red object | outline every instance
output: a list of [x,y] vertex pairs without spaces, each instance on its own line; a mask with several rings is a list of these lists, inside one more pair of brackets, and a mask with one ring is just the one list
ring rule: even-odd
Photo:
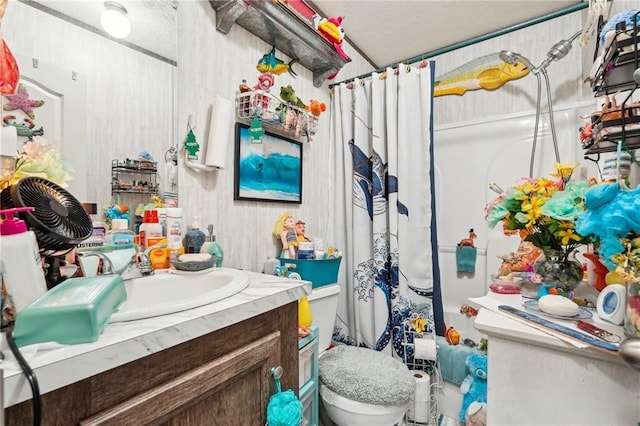
[[[20,75],[18,65],[16,60],[8,46],[2,37],[1,30],[0,33],[0,94],[9,95],[14,94],[17,89]],[[0,27],[6,8],[8,4],[8,0],[0,0]]]
[[518,285],[512,284],[502,284],[494,283],[489,286],[490,290],[496,293],[501,294],[517,294],[521,293],[521,289]]
[[313,17],[316,12],[303,0],[287,0],[287,4],[293,9],[309,20],[313,22]]
[[598,291],[602,291],[606,286],[605,276],[610,271],[601,262],[598,254],[592,253],[583,253],[583,256],[592,262],[593,266],[593,274],[595,275],[595,279],[593,283],[593,287]]

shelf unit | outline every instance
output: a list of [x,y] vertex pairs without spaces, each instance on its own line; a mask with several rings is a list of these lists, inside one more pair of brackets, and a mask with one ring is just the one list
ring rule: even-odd
[[156,163],[144,160],[136,160],[126,159],[122,161],[114,159],[111,166],[112,178],[111,189],[112,187],[112,194],[120,194],[124,193],[135,194],[143,194],[158,195],[159,191],[159,186],[157,182],[157,172]]
[[[626,96],[619,106],[600,115],[592,118],[592,140],[586,145],[585,154],[596,154],[615,151],[619,141],[623,141],[626,147],[631,150],[640,148],[640,102],[630,103],[631,97],[640,85],[640,59],[639,55],[640,27],[636,24],[633,28],[617,31],[612,42],[604,53],[592,84],[592,88],[596,96],[608,95],[628,91]],[[637,22],[638,13],[634,16],[633,21]]]
[[318,368],[319,346],[319,330],[317,326],[311,326],[312,331],[310,335],[299,339],[298,345],[299,357],[299,400],[302,402],[303,418],[300,426],[318,426],[319,422],[319,379]]
[[236,97],[236,113],[238,120],[249,124],[253,118],[259,118],[262,126],[266,129],[275,131],[286,136],[297,138],[306,137],[308,141],[312,140],[312,136],[316,134],[318,126],[318,117],[303,109],[283,101],[270,93],[260,90],[251,91],[238,93]]
[[340,57],[332,44],[322,37],[308,22],[303,20],[293,11],[279,1],[263,0],[258,1],[236,0],[210,0],[210,4],[216,12],[216,29],[227,35],[234,23],[236,23],[278,50],[285,54],[313,72],[313,85],[320,88],[327,78],[338,71],[352,59]]

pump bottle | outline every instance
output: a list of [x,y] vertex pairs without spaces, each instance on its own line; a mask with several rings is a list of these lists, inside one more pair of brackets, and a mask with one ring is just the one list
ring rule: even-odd
[[200,249],[200,253],[207,253],[212,255],[215,259],[216,263],[216,267],[221,267],[222,265],[224,253],[222,248],[216,241],[216,237],[214,233],[214,227],[211,223],[207,227],[208,234],[205,242]]
[[25,222],[13,215],[22,212],[35,210],[33,207],[22,207],[5,210],[0,210],[0,214],[6,218],[0,223],[0,262],[2,262],[2,277],[7,291],[12,297],[17,312],[21,311],[41,296],[46,293],[47,289],[43,268],[35,233],[27,229]]

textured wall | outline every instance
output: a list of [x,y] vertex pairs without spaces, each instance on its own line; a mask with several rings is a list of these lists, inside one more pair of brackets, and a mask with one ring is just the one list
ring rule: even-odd
[[[136,158],[139,152],[146,149],[157,159],[161,159],[174,139],[174,93],[175,67],[129,48],[16,1],[10,1],[2,25],[3,36],[14,53],[37,59],[42,64],[48,64],[84,75],[87,81],[87,101],[86,116],[68,118],[72,120],[87,120],[86,146],[87,176],[75,176],[74,179],[87,179],[87,199],[79,201],[96,202],[100,210],[111,203],[111,159]],[[148,196],[131,195],[122,197],[121,202],[134,206],[140,202],[148,202]],[[20,64],[21,68],[32,66],[30,62],[26,64]],[[164,166],[160,161],[160,173]]]
[[[178,13],[178,67],[171,66],[14,1],[10,3],[2,27],[4,37],[15,52],[86,75],[88,82],[87,134],[88,192],[101,208],[110,203],[110,159],[136,156],[144,148],[160,160],[171,143],[184,141],[188,116],[193,115],[196,135],[201,143],[205,140],[208,106],[217,95],[234,100],[238,85],[243,78],[252,86],[257,79],[256,62],[271,47],[235,24],[227,36],[215,30],[215,13],[207,1],[180,2]],[[197,173],[180,165],[179,176],[180,201],[185,210],[184,218],[188,221],[197,214],[202,225],[216,224],[218,240],[225,250],[225,266],[260,271],[263,260],[277,253],[277,246],[271,235],[272,224],[282,212],[289,210],[296,216],[306,221],[308,234],[331,239],[333,199],[329,183],[334,171],[330,169],[329,114],[321,116],[319,132],[312,143],[304,143],[303,205],[293,205],[233,200],[233,144],[228,151],[227,169],[217,172]],[[520,52],[537,65],[544,59],[548,50],[556,41],[568,37],[580,28],[587,14],[583,11],[436,57],[436,76],[479,56],[505,49]],[[530,76],[511,82],[497,92],[472,91],[461,97],[449,96],[434,99],[434,120],[436,127],[511,113],[531,111],[535,108],[536,80]],[[582,81],[593,55],[593,47],[581,49],[576,42],[568,57],[548,67],[555,104],[560,105],[594,99],[590,90]],[[313,88],[311,72],[297,65],[298,78],[282,75],[276,79],[276,91],[281,85],[292,84],[302,100],[317,99],[329,104],[329,87]],[[372,70],[348,45],[344,49],[354,60],[341,70],[336,80],[340,81]],[[615,3],[616,10],[632,7],[630,0]],[[278,58],[289,60],[278,51]]]

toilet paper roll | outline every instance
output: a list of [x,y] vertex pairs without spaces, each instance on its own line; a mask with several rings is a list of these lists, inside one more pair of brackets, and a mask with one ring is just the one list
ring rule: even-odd
[[415,394],[411,399],[407,413],[408,419],[417,422],[424,423],[428,423],[430,418],[430,377],[426,372],[415,370],[411,371],[416,381],[416,390]]
[[436,344],[435,339],[415,338],[414,341],[414,359],[431,360],[436,360]]
[[207,142],[205,160],[205,165],[224,169],[226,165],[227,149],[231,143],[230,136],[230,130],[232,126],[233,104],[227,99],[216,97],[211,108],[209,133]]

